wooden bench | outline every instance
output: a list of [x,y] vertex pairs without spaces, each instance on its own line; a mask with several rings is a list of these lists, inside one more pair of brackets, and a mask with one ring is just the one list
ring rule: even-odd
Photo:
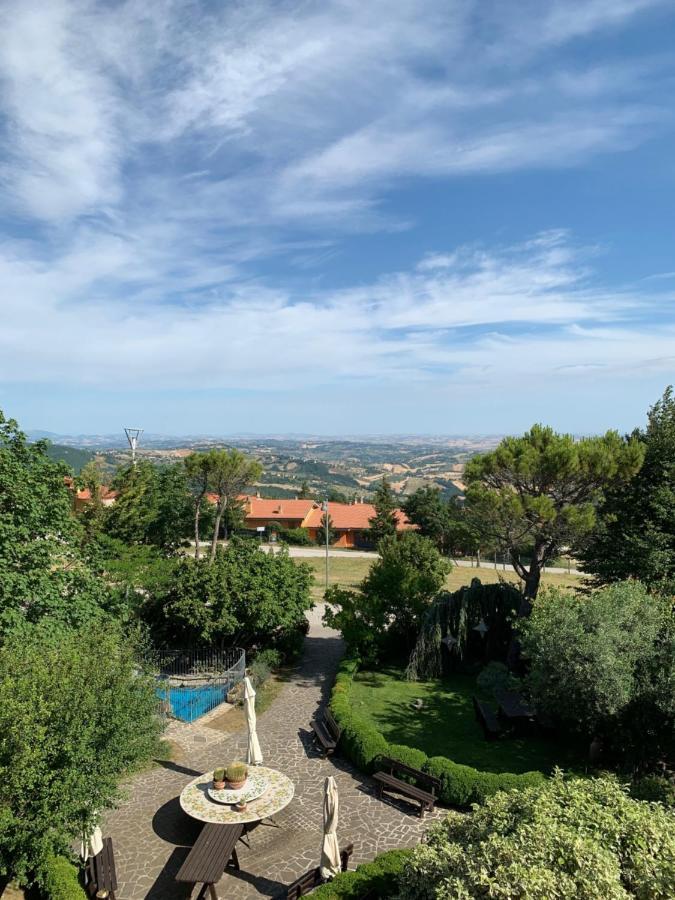
[[483,730],[485,738],[489,741],[497,738],[501,732],[501,727],[497,713],[494,710],[474,696],[473,703],[476,717]]
[[207,889],[212,900],[217,900],[215,885],[221,878],[226,868],[230,863],[239,871],[239,865],[236,849],[236,844],[243,834],[244,825],[225,825],[206,823],[198,838],[176,876],[176,881],[194,884],[201,883],[203,886],[198,896],[204,896]]
[[[303,875],[286,888],[285,891],[277,895],[275,900],[295,900],[309,893],[315,888],[323,883],[321,875],[320,867],[316,867]],[[347,871],[349,859],[353,852],[353,844],[351,844],[340,851],[341,863],[341,871]]]
[[[426,811],[432,812],[441,784],[439,779],[387,757],[382,757],[379,762],[390,771],[376,771],[374,778],[378,784],[378,797],[382,798],[384,790],[396,792],[420,803],[420,819]],[[401,775],[414,779],[415,785],[396,776]]]
[[110,900],[116,900],[117,883],[112,839],[108,837],[103,839],[103,846],[101,851],[94,856],[89,857],[86,863],[86,886],[89,896],[94,897],[98,891],[107,891]]
[[321,719],[313,719],[310,724],[316,739],[323,749],[324,757],[334,752],[341,735],[342,730],[337,724],[330,710],[326,708]]

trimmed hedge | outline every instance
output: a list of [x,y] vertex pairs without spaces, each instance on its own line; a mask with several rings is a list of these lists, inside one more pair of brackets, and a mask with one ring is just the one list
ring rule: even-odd
[[392,897],[397,879],[413,851],[409,849],[387,851],[371,862],[359,866],[356,870],[339,874],[330,882],[311,892],[312,900],[357,900],[367,896],[369,900],[385,900]]
[[80,883],[78,869],[70,860],[63,856],[54,856],[47,860],[40,882],[41,887],[48,900],[87,900],[87,895]]
[[534,771],[521,774],[484,772],[440,756],[429,758],[423,751],[405,746],[389,743],[376,727],[353,711],[350,694],[352,681],[359,667],[359,658],[347,657],[341,662],[331,697],[330,706],[336,721],[343,729],[339,750],[360,769],[372,774],[377,768],[379,758],[383,756],[391,757],[440,779],[441,787],[439,799],[445,804],[462,809],[469,809],[473,803],[481,803],[489,796],[501,790],[525,789],[542,783],[547,779],[543,772]]

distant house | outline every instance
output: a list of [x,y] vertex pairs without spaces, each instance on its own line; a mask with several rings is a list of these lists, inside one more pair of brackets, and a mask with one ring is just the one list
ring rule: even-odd
[[[373,545],[369,535],[370,527],[369,520],[375,516],[376,512],[374,505],[362,502],[356,502],[349,504],[328,502],[328,510],[334,536],[333,546],[342,547],[369,548]],[[308,515],[303,523],[303,527],[307,528],[311,538],[317,540],[323,512],[321,506],[316,506]],[[407,518],[401,509],[396,509],[395,513],[397,520],[397,531],[403,531],[416,528]]]
[[[306,528],[311,539],[317,540],[323,514],[322,504],[308,499],[273,499],[247,496],[242,498],[245,515],[245,527],[252,530],[260,528],[269,529],[275,525],[285,528]],[[345,547],[371,547],[372,543],[369,538],[370,525],[369,520],[375,516],[375,507],[371,504],[361,502],[347,503],[329,502],[329,514],[335,539],[332,546]],[[396,510],[399,531],[414,528],[401,510]]]
[[[65,476],[64,481],[65,485],[71,492],[73,499],[73,504],[75,511],[79,512],[92,502],[92,495],[90,489],[86,488],[77,488],[73,477]],[[112,506],[115,502],[119,493],[106,486],[102,485],[99,492],[99,499],[102,505],[106,507]]]

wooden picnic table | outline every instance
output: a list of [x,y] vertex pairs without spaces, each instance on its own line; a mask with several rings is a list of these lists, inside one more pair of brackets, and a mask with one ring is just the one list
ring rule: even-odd
[[289,804],[294,796],[294,786],[292,781],[282,773],[269,767],[255,766],[252,771],[266,778],[269,784],[262,796],[248,801],[246,810],[238,811],[231,805],[217,802],[209,796],[208,791],[212,786],[213,778],[212,770],[194,779],[185,787],[180,796],[180,806],[191,817],[207,823],[232,825],[245,825],[259,822],[264,819],[270,819]]
[[507,720],[515,721],[532,720],[535,716],[535,712],[522,695],[515,691],[504,691],[497,694],[497,699],[499,706],[499,710]]

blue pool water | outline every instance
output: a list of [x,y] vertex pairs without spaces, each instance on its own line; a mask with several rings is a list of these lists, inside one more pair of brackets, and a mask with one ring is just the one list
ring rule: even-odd
[[169,691],[164,687],[158,687],[156,693],[160,699],[166,701],[168,697],[172,715],[185,722],[192,722],[211,710],[224,701],[230,688],[228,683],[214,685],[206,685],[190,687],[171,687]]

